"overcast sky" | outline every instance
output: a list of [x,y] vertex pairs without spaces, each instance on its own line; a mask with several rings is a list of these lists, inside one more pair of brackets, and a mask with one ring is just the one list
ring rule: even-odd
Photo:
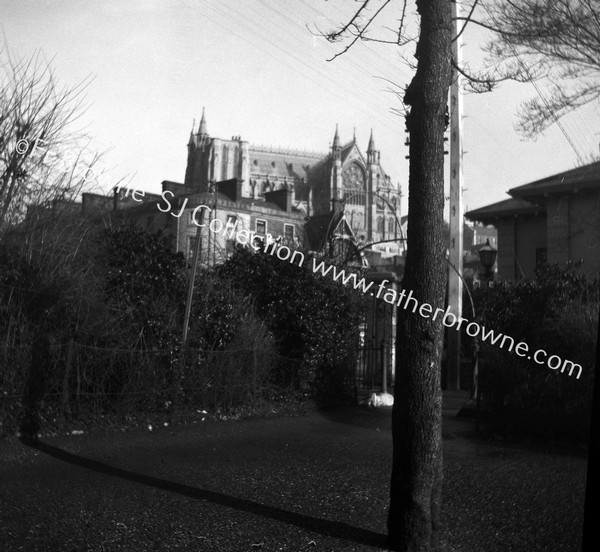
[[[338,122],[342,143],[351,140],[354,127],[360,147],[365,151],[371,127],[384,169],[407,191],[408,162],[403,120],[391,111],[401,105],[387,81],[406,86],[412,72],[393,47],[372,43],[359,45],[331,63],[325,60],[341,49],[314,35],[315,28],[327,30],[344,22],[357,3],[340,0],[13,0],[0,0],[2,31],[13,57],[28,56],[38,49],[50,60],[61,83],[75,85],[92,74],[93,80],[87,90],[89,108],[84,117],[86,129],[99,150],[109,150],[104,159],[112,177],[131,176],[131,186],[158,193],[161,180],[183,181],[186,162],[186,145],[194,118],[198,121],[205,106],[209,135],[226,138],[239,134],[251,143],[327,152]],[[524,142],[513,128],[519,103],[537,93],[530,84],[510,83],[489,94],[464,96],[464,171],[465,203],[469,210],[505,198],[507,189],[575,166],[579,157],[587,158],[598,153],[600,138],[600,106],[592,105],[564,120],[564,128],[574,148],[556,126],[533,142]],[[465,34],[464,57],[473,63],[480,59],[483,34],[474,27]],[[380,23],[394,27],[396,12],[389,8]],[[411,46],[403,54],[409,59],[415,47]]]

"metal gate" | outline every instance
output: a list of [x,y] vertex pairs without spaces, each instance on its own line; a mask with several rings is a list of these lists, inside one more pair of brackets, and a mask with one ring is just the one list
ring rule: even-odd
[[375,392],[388,391],[393,386],[395,354],[396,306],[375,297],[372,297],[368,304],[360,330],[360,340],[358,349],[355,384],[357,397],[363,397]]

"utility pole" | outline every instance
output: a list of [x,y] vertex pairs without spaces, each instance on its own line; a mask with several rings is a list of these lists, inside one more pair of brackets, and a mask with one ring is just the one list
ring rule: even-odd
[[[460,92],[460,73],[454,68],[450,93],[450,179],[449,224],[450,235],[449,248],[449,262],[453,265],[449,267],[448,305],[457,318],[462,316],[462,298],[463,284],[461,278],[463,271],[463,223],[464,225],[462,194],[463,179],[462,166],[463,159],[462,140],[462,100]],[[460,390],[460,332],[449,327],[447,337],[447,390]],[[452,1],[453,33],[456,38],[452,45],[452,56],[456,67],[461,65],[461,39],[458,35],[459,31],[458,18],[461,10],[458,0]]]
[[[174,380],[171,395],[170,420],[171,425],[176,421],[179,404],[179,389],[184,371],[186,356],[186,352],[188,332],[196,273],[198,264],[201,256],[201,234],[202,227],[198,225],[196,233],[193,257],[186,299],[182,332],[181,347],[177,366],[174,370]],[[201,220],[202,222],[203,212],[201,212]]]

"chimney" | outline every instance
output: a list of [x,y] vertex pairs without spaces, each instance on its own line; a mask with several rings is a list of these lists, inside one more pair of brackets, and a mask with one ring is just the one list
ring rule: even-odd
[[216,183],[217,189],[218,192],[228,197],[231,201],[236,202],[240,200],[242,196],[242,180],[235,178],[233,179],[227,180]]
[[274,191],[264,193],[265,201],[270,202],[275,204],[287,213],[290,213],[292,209],[292,191],[288,189],[282,189]]

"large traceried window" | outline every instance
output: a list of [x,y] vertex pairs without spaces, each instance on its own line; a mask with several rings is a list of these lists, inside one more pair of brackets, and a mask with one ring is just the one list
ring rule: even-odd
[[342,174],[344,198],[347,205],[366,205],[366,179],[362,168],[356,163],[352,163],[344,169]]
[[366,192],[356,191],[351,191],[345,190],[344,197],[346,205],[351,205],[366,206]]
[[356,162],[350,162],[344,169],[342,173],[343,184],[342,187],[342,194],[345,204],[346,219],[355,233],[362,232],[366,229],[367,212],[366,208],[367,204],[367,190],[365,173],[362,167]]

